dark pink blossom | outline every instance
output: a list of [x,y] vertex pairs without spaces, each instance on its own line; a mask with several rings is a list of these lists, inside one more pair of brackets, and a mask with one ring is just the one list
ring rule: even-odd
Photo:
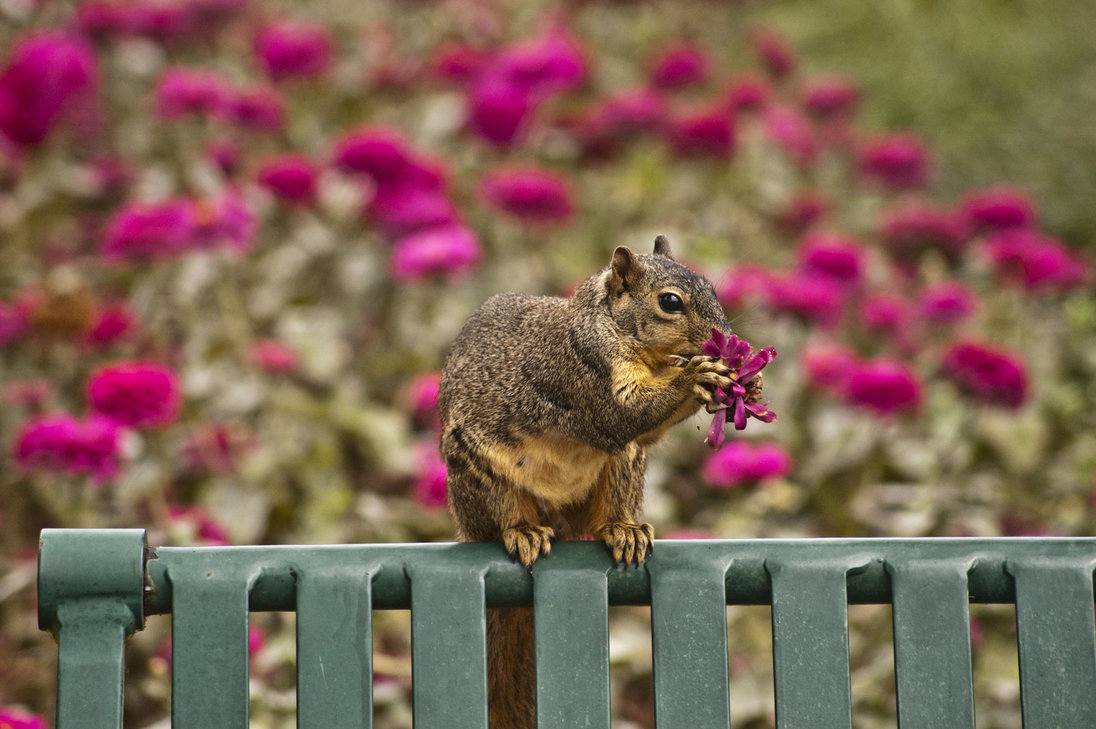
[[848,117],[855,111],[860,99],[860,88],[855,82],[843,76],[835,75],[811,79],[805,83],[801,93],[803,106],[811,116],[824,121],[829,121]]
[[489,51],[470,45],[449,40],[436,49],[429,64],[434,76],[440,80],[461,85],[466,85],[474,81],[482,75],[491,61],[493,54]]
[[797,194],[785,204],[776,217],[777,224],[786,232],[793,235],[801,234],[817,222],[822,219],[829,209],[829,200],[821,193],[809,190]]
[[879,358],[855,364],[846,381],[844,391],[845,401],[851,405],[871,410],[881,415],[893,415],[898,413],[915,411],[919,408],[923,398],[922,385],[912,370],[905,364],[896,360],[885,358]]
[[630,137],[638,134],[657,132],[661,130],[668,116],[668,108],[665,98],[654,89],[641,88],[623,92],[607,98],[603,101],[597,113],[599,121],[604,125],[605,133],[613,137]]
[[412,491],[416,500],[420,505],[434,509],[440,509],[445,507],[447,503],[447,491],[446,487],[447,471],[446,465],[436,453],[431,452],[420,457],[419,471],[412,486]]
[[980,231],[993,231],[1028,227],[1034,224],[1036,216],[1035,206],[1026,192],[1019,189],[1006,186],[999,186],[967,195],[961,203],[961,212],[966,222],[973,228]]
[[797,60],[794,50],[787,40],[779,33],[770,29],[759,29],[753,33],[750,40],[753,50],[769,74],[776,79],[781,79],[791,74],[797,66]]
[[489,74],[473,86],[469,94],[466,124],[471,133],[498,147],[508,147],[521,141],[538,101],[527,87]]
[[860,303],[859,310],[860,321],[868,331],[884,334],[893,339],[901,339],[903,335],[909,328],[911,321],[910,303],[901,296],[884,293],[879,293],[864,297]]
[[[197,505],[170,505],[167,511],[167,527],[170,533],[176,537],[174,541],[190,545],[194,544],[220,546],[229,545],[230,541],[227,531],[223,525],[211,516],[205,508]],[[251,640],[251,635],[249,630],[249,648]]]
[[301,154],[285,154],[265,160],[256,172],[256,181],[281,201],[291,205],[307,206],[315,202],[317,191],[317,170],[310,159]]
[[266,133],[278,133],[284,129],[284,105],[279,94],[272,89],[257,87],[250,89],[236,89],[226,100],[220,111],[220,116],[226,121],[244,130]]
[[896,190],[914,189],[924,187],[927,182],[929,171],[929,161],[927,149],[922,141],[914,135],[905,133],[895,133],[868,140],[859,151],[859,169],[862,176]]
[[472,231],[460,224],[452,224],[426,229],[401,238],[394,243],[391,260],[392,275],[399,280],[414,280],[434,275],[457,276],[471,270],[480,260],[481,250],[478,240]]
[[164,119],[172,120],[185,115],[193,115],[211,117],[222,112],[234,93],[232,87],[222,78],[214,73],[178,67],[165,70],[159,77],[154,94],[157,114]]
[[652,84],[656,87],[666,89],[678,89],[704,82],[708,78],[710,62],[705,51],[697,45],[681,40],[673,40],[661,48],[653,60],[649,76]]
[[792,315],[827,329],[835,327],[841,318],[848,295],[848,287],[831,277],[800,274],[796,273],[780,277],[774,277],[768,290],[767,306],[775,312]]
[[718,299],[723,306],[729,309],[740,309],[748,307],[765,300],[775,279],[774,273],[760,266],[742,265],[731,269],[716,282],[716,288]]
[[12,303],[0,301],[0,348],[21,340],[27,334],[30,325],[29,316],[29,308],[25,302]]
[[1016,228],[993,233],[985,242],[990,259],[1000,276],[1017,281],[1030,292],[1065,292],[1085,284],[1089,279],[1089,266],[1080,256],[1070,250],[1057,240],[1028,229]]
[[1000,349],[972,341],[962,341],[954,344],[944,356],[942,367],[943,375],[952,381],[964,392],[979,402],[1019,409],[1026,401],[1028,392],[1028,380],[1026,368],[1022,359],[1018,356]]
[[239,170],[241,159],[240,148],[234,141],[224,139],[211,141],[206,148],[205,153],[210,163],[227,178],[234,178]]
[[252,343],[248,353],[251,363],[259,369],[275,374],[285,374],[295,372],[299,366],[299,355],[294,349],[280,340],[272,339],[260,339]]
[[672,117],[668,122],[667,135],[670,146],[675,154],[688,157],[706,157],[729,158],[736,147],[736,137],[733,119],[729,112],[720,105],[696,109]]
[[728,444],[716,452],[709,454],[701,472],[708,483],[723,488],[734,488],[744,484],[754,484],[786,476],[792,469],[792,458],[785,449],[774,443],[761,443],[755,444],[740,440]]
[[574,213],[573,195],[568,181],[561,176],[544,170],[533,168],[513,168],[497,170],[489,174],[480,185],[480,193],[489,204],[501,211],[526,222],[543,224],[564,222]]
[[409,184],[379,185],[366,205],[366,213],[378,222],[389,237],[400,237],[420,230],[459,222],[459,213],[447,193],[438,187]]
[[216,196],[189,201],[194,213],[195,226],[189,247],[194,250],[204,250],[223,249],[238,253],[245,253],[250,249],[256,238],[258,222],[250,204],[234,190],[227,190]]
[[767,81],[759,75],[748,73],[737,76],[733,79],[727,91],[727,103],[732,111],[750,111],[762,108],[770,98],[772,91]]
[[534,94],[541,95],[554,93],[576,87],[584,81],[587,74],[585,56],[580,41],[562,26],[552,26],[538,36],[503,49],[490,61],[491,73]]
[[0,708],[0,726],[4,729],[48,729],[48,724],[46,717],[41,715],[30,713],[14,707],[6,706]]
[[323,25],[283,19],[270,23],[259,30],[254,39],[254,51],[264,70],[271,79],[277,81],[299,77],[315,77],[326,71],[331,64],[333,55],[333,42],[329,30]]
[[430,427],[440,427],[440,417],[438,407],[438,395],[440,379],[440,373],[433,372],[417,376],[407,388],[406,397],[414,422],[421,427],[432,426]]
[[157,203],[133,202],[117,210],[107,223],[101,250],[105,258],[110,261],[146,262],[177,257],[187,250],[192,240],[197,224],[193,204],[181,198]]
[[400,131],[386,127],[366,127],[343,135],[336,143],[333,155],[334,164],[343,172],[367,174],[378,186],[391,186],[395,185],[439,189],[445,186],[445,176],[441,165],[415,152],[408,141]]
[[818,389],[838,395],[843,395],[847,387],[850,376],[859,364],[860,360],[853,351],[842,345],[832,342],[810,343],[800,351],[800,363],[809,383]]
[[923,200],[911,200],[887,210],[883,215],[880,224],[880,230],[889,253],[899,262],[908,264],[916,262],[926,251],[936,251],[942,254],[946,260],[954,265],[959,262],[968,242],[968,230],[961,217],[948,208]]
[[64,116],[89,125],[94,121],[94,106],[98,83],[98,67],[94,51],[86,40],[60,31],[43,31],[19,38],[12,47],[5,66],[0,72],[0,132],[17,146],[26,147],[41,144]]
[[116,423],[106,418],[94,417],[81,421],[65,413],[38,417],[25,422],[16,437],[13,455],[16,462],[24,468],[41,468],[71,475],[83,474],[89,476],[100,485],[116,477],[120,469],[120,432]]
[[977,301],[975,295],[964,285],[956,281],[946,281],[924,288],[920,293],[917,303],[917,310],[921,320],[934,325],[952,325],[969,317],[975,312]]
[[783,104],[770,104],[762,108],[762,119],[767,136],[795,162],[804,166],[810,165],[818,155],[818,142],[809,121],[798,109]]
[[100,347],[108,346],[133,333],[136,326],[136,317],[133,311],[126,305],[122,303],[116,303],[107,306],[99,311],[86,336],[86,341],[93,346]]
[[849,236],[826,232],[809,232],[803,237],[797,253],[797,270],[802,276],[827,278],[846,286],[857,286],[862,282],[866,266],[867,252],[859,241]]
[[766,423],[773,422],[777,416],[764,405],[751,398],[747,388],[753,380],[776,356],[776,351],[771,345],[755,352],[749,343],[733,334],[727,336],[713,327],[710,339],[703,344],[702,350],[705,355],[718,358],[731,370],[730,377],[734,381],[729,392],[721,388],[716,390],[714,403],[707,406],[707,410],[714,413],[713,421],[709,429],[706,441],[711,448],[719,449],[725,440],[725,427],[729,410],[736,430],[744,430],[749,416]]
[[87,387],[87,396],[92,412],[123,426],[136,427],[148,427],[168,424],[177,418],[181,407],[181,392],[177,374],[171,369],[158,363],[139,361],[120,361],[99,368],[90,376]]

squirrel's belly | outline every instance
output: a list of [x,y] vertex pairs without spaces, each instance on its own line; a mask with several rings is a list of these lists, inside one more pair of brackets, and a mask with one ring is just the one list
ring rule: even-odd
[[525,438],[520,445],[498,449],[489,457],[496,470],[517,486],[529,492],[545,502],[555,506],[561,506],[574,503],[587,495],[597,481],[610,458],[608,453],[574,440],[541,436]]

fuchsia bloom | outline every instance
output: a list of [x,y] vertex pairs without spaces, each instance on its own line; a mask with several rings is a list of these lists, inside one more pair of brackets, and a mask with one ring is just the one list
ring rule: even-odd
[[682,156],[728,158],[733,152],[736,145],[736,138],[734,122],[729,112],[719,104],[713,107],[696,109],[670,119],[668,123],[667,136],[670,145],[675,154]]
[[486,80],[481,80],[473,86],[468,97],[467,126],[471,132],[497,147],[508,147],[521,139],[537,103],[531,91],[526,87],[494,77],[488,73]]
[[272,339],[261,339],[252,343],[249,349],[249,358],[252,364],[265,371],[276,374],[285,374],[295,372],[299,365],[299,357],[296,351],[280,340]]
[[734,488],[743,484],[756,483],[785,476],[792,470],[792,459],[785,449],[774,443],[765,443],[753,444],[740,440],[728,444],[716,452],[709,455],[701,471],[706,481],[714,485],[725,488]]
[[921,290],[917,303],[918,313],[924,321],[937,325],[951,325],[959,322],[973,314],[976,308],[976,297],[965,285],[955,281],[947,281]]
[[986,241],[986,249],[998,273],[1008,279],[1017,281],[1030,292],[1063,292],[1082,286],[1089,279],[1089,266],[1080,256],[1074,253],[1057,240],[1028,229],[1016,228],[993,233]]
[[0,728],[5,729],[47,729],[48,725],[47,719],[43,716],[22,711],[13,707],[0,707]]
[[828,329],[835,327],[841,318],[849,292],[846,285],[831,277],[796,273],[773,278],[768,291],[767,304],[774,312],[793,315]]
[[377,188],[367,206],[367,213],[375,218],[390,236],[398,237],[410,234],[420,230],[459,222],[459,215],[457,209],[443,189],[426,186],[406,185],[382,185]]
[[94,346],[101,347],[108,346],[132,333],[135,328],[136,316],[129,307],[121,303],[116,303],[106,307],[99,313],[86,337],[87,342]]
[[281,201],[293,205],[311,205],[315,200],[317,192],[317,170],[309,158],[298,154],[287,154],[269,159],[262,164],[256,174],[256,181]]
[[435,77],[443,81],[463,85],[469,84],[479,77],[486,69],[491,59],[491,53],[473,46],[448,40],[436,49],[429,64]]
[[28,306],[22,303],[9,303],[0,301],[0,347],[16,342],[26,334],[29,328],[29,311]]
[[627,91],[605,99],[597,113],[597,118],[604,127],[606,134],[615,137],[619,136],[628,137],[639,134],[659,131],[665,123],[668,113],[668,108],[665,98],[656,90],[641,88],[631,91]]
[[859,311],[861,321],[867,330],[884,334],[896,342],[904,344],[911,319],[910,304],[903,298],[896,295],[883,293],[867,296],[861,301]]
[[218,196],[188,201],[194,210],[195,225],[190,247],[195,250],[225,249],[238,253],[245,253],[250,249],[255,240],[258,222],[249,204],[236,192],[229,190]]
[[897,260],[903,262],[913,262],[928,250],[940,251],[950,263],[957,263],[965,248],[968,240],[968,230],[961,217],[947,208],[928,202],[915,200],[903,203],[885,212],[880,223],[881,232],[891,255]]
[[794,50],[785,38],[775,31],[768,29],[759,29],[752,34],[751,42],[754,53],[758,56],[770,75],[777,79],[781,79],[791,74],[796,69],[797,61]]
[[844,393],[851,373],[859,364],[859,360],[853,351],[842,345],[834,343],[817,343],[808,345],[801,350],[800,362],[809,382],[815,387],[825,391],[840,395]]
[[814,131],[809,121],[799,110],[789,106],[779,104],[765,105],[762,111],[762,118],[767,136],[788,154],[790,158],[798,164],[806,166],[813,162],[818,152],[818,145]]
[[172,120],[188,114],[211,117],[221,112],[234,92],[229,84],[215,73],[178,67],[168,69],[161,74],[154,93],[157,113],[164,119]]
[[777,215],[777,221],[781,228],[792,234],[801,234],[824,216],[829,208],[829,202],[825,196],[818,192],[809,190],[795,195]]
[[440,373],[434,372],[417,376],[410,384],[407,390],[406,397],[409,404],[414,422],[421,427],[429,426],[440,427],[440,419],[438,407],[438,397],[440,378]]
[[710,64],[706,53],[700,48],[681,40],[674,40],[665,45],[658,53],[653,62],[650,74],[650,81],[656,87],[666,89],[678,89],[701,83],[708,77]]
[[732,111],[747,111],[759,109],[765,105],[772,93],[767,81],[758,75],[748,73],[737,76],[732,82],[727,93],[727,102]]
[[115,422],[106,418],[94,417],[81,421],[67,414],[40,416],[24,423],[16,439],[13,457],[24,468],[42,468],[71,475],[82,474],[90,476],[99,485],[118,475],[120,459],[119,428]]
[[102,246],[102,252],[106,259],[112,261],[148,261],[172,258],[182,254],[190,244],[196,224],[195,212],[190,202],[180,198],[157,203],[133,202],[117,210],[107,223]]
[[918,409],[923,397],[921,384],[912,370],[902,362],[886,358],[880,358],[857,363],[849,374],[845,383],[844,394],[846,401],[852,405],[869,409],[881,415],[890,415]]
[[393,276],[401,280],[418,279],[433,275],[455,276],[466,272],[477,264],[481,256],[480,245],[474,233],[463,225],[453,224],[430,228],[405,236],[394,243],[391,262]]
[[1005,186],[998,186],[986,190],[970,194],[964,198],[961,208],[963,217],[972,228],[982,231],[992,231],[1028,227],[1034,224],[1036,215],[1034,204],[1026,193],[1018,189]]
[[565,178],[543,170],[532,168],[517,168],[506,170],[498,170],[491,173],[485,178],[480,187],[480,193],[491,205],[510,215],[530,223],[560,223],[571,217],[574,211],[570,186]]
[[854,238],[834,233],[812,232],[804,236],[797,255],[797,271],[802,275],[810,277],[824,277],[846,286],[858,286],[862,281],[866,265],[866,252],[862,245]]
[[879,137],[866,142],[859,151],[859,164],[861,174],[865,177],[879,182],[895,190],[913,189],[923,187],[927,181],[929,169],[928,153],[922,141],[911,134],[898,133]]
[[279,133],[284,127],[284,106],[280,95],[272,89],[259,87],[251,89],[237,89],[227,100],[220,114],[226,121],[246,130],[264,133]]
[[87,384],[87,396],[92,412],[122,426],[145,427],[164,425],[171,422],[178,416],[181,405],[181,395],[178,377],[174,371],[167,367],[154,362],[122,361],[101,367],[92,374]]
[[[168,507],[167,518],[170,532],[180,532],[178,542],[192,545],[196,540],[199,544],[210,545],[230,545],[228,534],[223,525],[216,520],[202,506],[181,506],[173,505]],[[253,637],[249,631],[249,647]]]
[[78,121],[93,121],[95,95],[98,85],[98,66],[93,48],[84,39],[58,31],[45,31],[22,37],[13,45],[5,67],[0,72],[0,132],[17,145],[26,147],[41,144],[62,117],[76,117]]
[[435,452],[422,456],[418,475],[412,487],[416,501],[421,505],[431,508],[441,509],[447,505],[447,490],[446,486],[447,472],[446,465]]
[[956,383],[960,389],[975,399],[986,404],[999,405],[1015,409],[1023,405],[1027,398],[1028,384],[1026,368],[1021,358],[1010,353],[971,341],[962,341],[953,345],[944,356],[942,367],[944,376]]
[[766,347],[754,353],[750,344],[734,335],[727,336],[713,328],[712,338],[704,343],[702,350],[705,355],[720,358],[732,371],[730,376],[734,383],[729,394],[718,388],[716,395],[716,406],[708,405],[715,413],[706,441],[712,449],[718,449],[724,443],[727,410],[733,408],[733,421],[736,431],[745,429],[748,415],[767,423],[776,420],[776,414],[760,403],[748,402],[746,387],[760,371],[776,357],[776,350],[772,347]]
[[749,306],[755,303],[766,299],[771,288],[775,277],[769,270],[758,266],[745,265],[734,268],[721,277],[716,284],[717,296],[723,306],[730,309],[737,309]]
[[439,165],[418,155],[399,131],[385,127],[366,127],[346,134],[337,141],[333,155],[334,164],[344,172],[367,174],[378,186],[395,185],[412,185],[424,188],[442,188],[445,183],[444,175]]
[[254,39],[254,51],[268,76],[275,81],[296,77],[314,77],[323,73],[331,64],[333,53],[333,43],[328,29],[322,25],[289,20],[280,20],[263,27]]
[[842,76],[830,76],[810,80],[805,84],[801,94],[804,106],[811,115],[822,120],[831,120],[848,117],[853,113],[860,100],[860,89],[856,83]]

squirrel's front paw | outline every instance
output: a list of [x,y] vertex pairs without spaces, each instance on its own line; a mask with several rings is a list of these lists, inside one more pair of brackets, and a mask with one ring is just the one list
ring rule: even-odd
[[554,536],[553,528],[533,525],[523,525],[503,530],[502,537],[505,547],[512,556],[517,558],[524,567],[530,568],[537,558],[542,555],[549,555],[551,548],[551,541]]
[[641,564],[652,549],[654,536],[653,527],[648,523],[639,524],[635,523],[618,521],[608,523],[597,529],[594,535],[604,542],[610,548],[614,561],[619,564]]
[[730,369],[722,362],[720,358],[703,355],[695,355],[684,366],[684,374],[692,380],[694,393],[698,400],[706,405],[715,402],[716,389],[721,389],[728,392],[733,384],[733,380],[729,377]]

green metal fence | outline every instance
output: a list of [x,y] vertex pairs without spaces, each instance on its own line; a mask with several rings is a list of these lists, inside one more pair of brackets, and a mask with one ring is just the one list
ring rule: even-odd
[[590,542],[561,543],[529,573],[509,560],[499,544],[456,544],[163,548],[149,550],[142,530],[44,530],[39,553],[39,622],[59,638],[57,729],[121,727],[124,641],[151,613],[172,615],[172,724],[175,729],[242,729],[248,725],[248,611],[280,610],[297,612],[297,713],[301,729],[366,729],[372,725],[372,610],[411,609],[415,729],[486,727],[485,607],[533,604],[536,617],[539,728],[609,727],[608,605],[651,605],[656,723],[664,729],[724,729],[733,725],[734,707],[729,704],[726,604],[772,605],[776,721],[781,729],[852,726],[847,611],[849,603],[891,603],[899,725],[903,729],[974,728],[969,602],[1016,604],[1022,714],[1026,729],[1093,729],[1096,725],[1096,635],[1093,586],[1096,538],[659,541],[645,567],[614,568],[601,544]]

